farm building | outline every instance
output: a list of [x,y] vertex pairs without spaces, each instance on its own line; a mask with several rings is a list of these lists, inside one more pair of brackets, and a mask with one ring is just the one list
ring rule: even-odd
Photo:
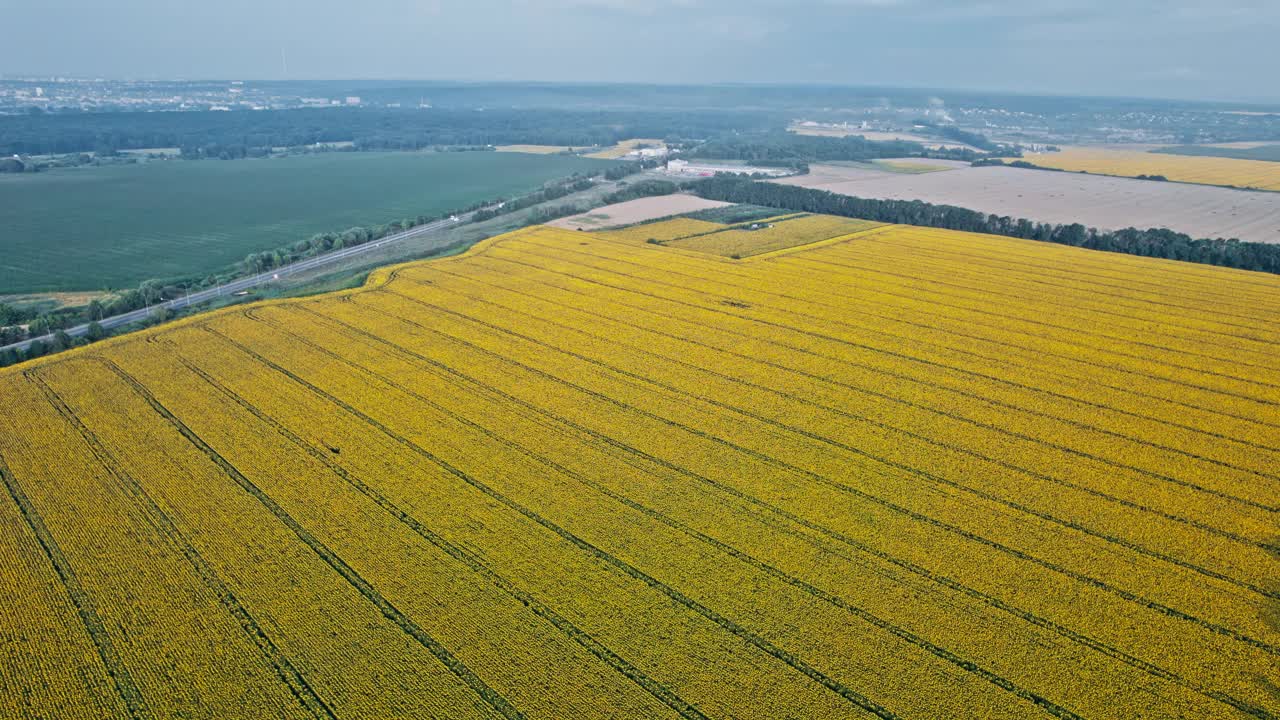
[[668,161],[666,172],[672,175],[708,177],[720,173],[743,174],[747,175],[762,174],[777,177],[785,176],[791,174],[790,170],[782,168],[770,168],[741,165],[719,165],[699,163],[691,163],[685,160],[675,159]]

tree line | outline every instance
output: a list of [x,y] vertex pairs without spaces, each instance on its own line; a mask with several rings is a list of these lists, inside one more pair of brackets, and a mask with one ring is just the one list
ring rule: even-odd
[[[0,302],[0,347],[53,333],[51,341],[34,341],[25,353],[11,349],[0,351],[0,367],[58,352],[104,338],[109,334],[97,321],[180,298],[189,293],[223,284],[237,277],[265,272],[338,249],[358,246],[453,215],[475,211],[475,220],[480,221],[558,199],[594,186],[592,179],[601,172],[579,173],[553,182],[530,194],[511,199],[486,200],[440,215],[420,215],[376,225],[352,227],[340,232],[323,232],[277,249],[251,253],[232,271],[200,277],[170,280],[149,279],[132,288],[121,291],[104,300],[95,299],[83,307],[63,308],[43,313]],[[579,212],[579,207],[567,206],[538,208],[527,220],[531,225]],[[158,306],[144,324],[154,324],[170,320],[171,312]],[[87,335],[75,339],[64,330],[83,323],[90,323]],[[490,209],[494,203],[503,203],[502,209]]]
[[511,213],[544,203],[556,200],[577,192],[588,190],[595,185],[592,179],[585,177],[568,183],[558,183],[518,198],[480,209],[475,211],[473,218],[477,223],[492,219],[501,215]]
[[915,121],[915,124],[930,128],[944,139],[966,144],[987,152],[995,152],[1002,149],[1000,145],[980,133],[967,131],[952,125],[941,125],[922,119]]
[[648,197],[667,195],[674,193],[681,188],[675,183],[670,181],[649,179],[640,181],[609,194],[604,197],[605,204],[613,204]]
[[715,138],[692,149],[691,156],[710,159],[739,160],[762,166],[799,166],[810,162],[863,161],[884,158],[914,157],[948,159],[973,162],[983,156],[971,150],[958,148],[931,150],[917,142],[903,141],[872,141],[856,135],[839,138],[803,135],[782,131],[761,133],[732,135]]
[[1126,229],[1114,231],[1102,231],[1079,224],[1054,224],[983,213],[965,208],[915,201],[867,199],[819,190],[719,176],[688,185],[688,189],[701,197],[728,202],[761,205],[790,210],[852,217],[888,223],[913,225],[998,235],[1127,254],[1170,259],[1280,274],[1280,245],[1225,239],[1196,238],[1168,229]]
[[[592,188],[595,184],[593,178],[599,174],[594,172],[582,176],[576,175],[566,181],[550,185],[540,190],[518,198],[476,210],[472,219],[480,222],[559,199]],[[642,197],[675,193],[678,187],[675,183],[665,181],[643,180],[603,196],[604,205]],[[636,162],[620,163],[605,169],[603,176],[605,180],[619,180],[660,164],[656,159]],[[567,204],[556,207],[550,206],[538,209],[527,219],[526,224],[541,224],[552,220],[581,212],[582,208]]]
[[359,150],[412,150],[436,147],[479,147],[508,144],[543,144],[575,147],[608,146],[626,138],[644,137],[677,139],[713,137],[728,132],[754,132],[779,125],[783,119],[766,113],[715,111],[588,111],[541,109],[430,109],[320,108],[265,111],[47,114],[36,116],[0,116],[0,156],[65,154],[79,152],[111,153],[122,150],[177,147],[191,157],[247,157],[271,148],[351,142]]
[[[1061,168],[1039,165],[1023,160],[1006,161],[1000,158],[983,158],[972,162],[973,167],[1004,166],[1025,169],[1031,169],[1049,172],[1055,172],[1085,174],[1092,174],[1084,170],[1068,170]],[[1169,181],[1166,176],[1158,174],[1139,174],[1131,178],[1135,179],[1165,182]]]

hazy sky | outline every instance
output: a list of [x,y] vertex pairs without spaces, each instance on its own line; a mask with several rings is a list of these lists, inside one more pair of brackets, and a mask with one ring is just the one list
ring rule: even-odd
[[0,73],[147,78],[281,79],[283,49],[290,78],[373,78],[699,82],[805,82],[1013,90],[1018,91],[1280,101],[1280,0],[989,0],[985,2],[947,2],[937,0],[384,0],[0,0],[0,16],[7,31],[0,45]]

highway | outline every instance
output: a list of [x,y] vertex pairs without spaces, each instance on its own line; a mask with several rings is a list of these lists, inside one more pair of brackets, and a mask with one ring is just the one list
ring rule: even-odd
[[[177,310],[247,290],[302,271],[316,269],[397,243],[468,222],[472,219],[474,212],[462,214],[416,227],[375,241],[309,258],[266,272],[238,279],[219,286],[198,291],[185,296],[100,320],[99,324],[107,330],[147,319],[151,313],[162,307]],[[50,342],[53,337],[52,333],[0,347],[0,351],[11,349],[25,351],[33,342],[40,341]],[[74,338],[88,332],[88,323],[65,329],[66,333]]]

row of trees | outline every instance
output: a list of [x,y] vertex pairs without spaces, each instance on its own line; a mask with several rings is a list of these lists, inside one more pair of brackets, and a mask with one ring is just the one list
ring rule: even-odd
[[[548,203],[575,193],[587,190],[594,186],[593,178],[600,174],[595,172],[584,175],[575,175],[568,180],[549,185],[540,190],[519,198],[503,202],[500,207],[493,205],[476,211],[473,217],[477,222],[488,220],[503,214],[511,213],[537,205]],[[674,183],[658,181],[645,180],[604,196],[604,202],[608,204],[650,195],[674,193],[678,188]],[[619,163],[604,169],[603,176],[605,180],[617,181],[661,164],[657,159],[634,162]],[[548,207],[537,210],[529,217],[529,224],[538,224],[576,213],[580,209],[573,205],[567,204],[557,207]],[[662,189],[654,191],[654,183],[662,185]]]
[[268,148],[351,142],[359,149],[419,149],[431,147],[476,147],[507,144],[543,144],[579,147],[611,145],[623,139],[639,137],[671,138],[707,138],[731,132],[756,132],[782,123],[782,119],[768,114],[719,111],[578,111],[526,109],[432,109],[329,108],[247,112],[104,113],[27,116],[0,116],[0,156],[61,154],[92,151],[106,154],[117,150],[176,147],[199,157],[242,157],[264,152]]
[[605,196],[604,201],[607,205],[647,197],[669,195],[680,189],[676,183],[664,180],[642,180],[642,181],[629,185]]
[[94,299],[83,307],[59,309],[47,312],[38,312],[34,310],[0,302],[0,346],[43,335],[79,324],[98,320],[160,303],[180,296],[190,289],[217,282],[213,275],[205,280],[169,284],[156,280],[146,280],[137,287],[117,292],[107,300]]
[[[475,220],[479,220],[549,202],[592,187],[592,178],[600,173],[578,174],[550,184],[530,194],[512,199],[486,200],[441,216],[421,215],[377,225],[353,227],[341,232],[318,233],[285,247],[249,254],[235,272],[172,281],[146,280],[137,287],[117,292],[105,301],[96,299],[83,307],[62,309],[41,313],[0,302],[0,347],[53,333],[50,343],[35,342],[26,353],[19,354],[11,350],[0,354],[0,366],[56,352],[107,336],[105,330],[95,322],[101,319],[164,303],[188,293],[222,284],[241,274],[257,274],[338,249],[359,246],[454,214],[475,212]],[[538,223],[575,213],[579,209],[571,205],[540,208],[530,215],[529,222]],[[88,335],[73,339],[63,330],[83,323],[90,323]],[[148,322],[154,323],[169,320],[169,313],[159,307]],[[504,203],[500,210],[490,210],[488,206],[498,202]]]
[[[40,312],[10,304],[0,303],[0,347],[53,333],[50,343],[37,342],[23,355],[6,353],[0,354],[0,366],[58,351],[106,337],[107,332],[96,322],[105,318],[160,304],[196,289],[211,286],[225,280],[211,275],[204,279],[168,283],[157,280],[146,280],[136,287],[117,292],[105,300],[94,299],[84,306],[58,309],[46,312]],[[89,323],[87,335],[72,339],[64,330],[83,323]],[[169,313],[158,307],[150,321],[155,322],[166,320]]]
[[568,178],[548,184],[536,191],[516,198],[500,198],[478,202],[466,207],[438,216],[421,215],[372,226],[356,226],[341,232],[318,233],[289,246],[247,255],[241,266],[246,274],[261,273],[335,250],[363,245],[452,215],[473,212],[473,220],[480,222],[494,217],[558,199],[593,186],[592,178],[600,173],[576,173]]
[[604,171],[603,175],[606,180],[616,181],[641,172],[644,170],[656,167],[663,164],[664,161],[653,159],[648,160],[636,161],[630,161],[613,165],[609,167]]
[[967,131],[953,125],[941,125],[925,120],[918,120],[914,123],[929,128],[943,139],[966,144],[984,151],[993,152],[1001,150],[1001,146],[980,133]]
[[[90,151],[105,157],[122,150],[177,147],[184,157],[232,159],[265,156],[278,147],[323,146],[346,143],[354,150],[484,149],[502,144],[543,144],[576,147],[605,146],[634,137],[665,138],[673,147],[694,148],[698,157],[744,160],[757,163],[790,164],[801,161],[867,160],[875,158],[913,156],[971,160],[979,156],[970,150],[928,150],[916,142],[871,142],[859,136],[840,138],[804,136],[782,131],[787,119],[770,113],[711,111],[573,111],[542,109],[438,109],[328,108],[249,112],[101,113],[29,116],[0,116],[0,156],[55,155]],[[938,132],[980,147],[991,146],[984,137],[949,127],[939,127]]]
[[39,172],[39,165],[25,161],[17,157],[5,157],[0,159],[0,173],[12,174],[28,172]]
[[801,135],[783,131],[764,133],[732,135],[715,138],[692,149],[691,156],[703,158],[741,160],[759,165],[792,166],[808,162],[863,161],[881,158],[924,157],[973,161],[981,156],[970,149],[947,149],[929,150],[919,143],[904,141],[872,141],[856,135],[841,138]]
[[[440,218],[429,216],[419,216],[374,226],[353,227],[341,232],[319,233],[286,247],[248,254],[238,272],[170,282],[148,279],[135,288],[118,292],[105,301],[96,299],[81,308],[66,308],[36,315],[29,311],[0,303],[0,346],[54,333],[50,342],[35,341],[24,354],[11,350],[0,352],[0,367],[57,352],[105,337],[108,333],[95,321],[151,306],[159,306],[144,324],[154,324],[167,321],[172,315],[162,305],[165,301],[177,299],[188,293],[222,284],[238,275],[264,272],[337,249],[357,246]],[[64,329],[86,322],[90,323],[87,334],[73,339]]]
[[57,330],[48,342],[38,340],[32,343],[25,353],[21,353],[13,349],[6,349],[0,352],[0,367],[5,367],[22,361],[60,352],[68,349],[93,343],[105,338],[109,334],[98,322],[91,322],[85,335],[73,338],[64,330]]
[[1280,245],[1240,241],[1236,239],[1198,239],[1167,229],[1127,229],[1115,231],[1102,231],[1079,224],[1054,224],[987,214],[964,208],[914,201],[869,199],[837,194],[827,191],[746,180],[724,176],[693,183],[688,187],[700,197],[728,202],[761,205],[791,210],[854,217],[882,222],[923,226],[1000,235],[1127,254],[1171,259],[1280,274]]
[[[1032,169],[1050,172],[1077,172],[1081,174],[1089,174],[1088,171],[1073,171],[1060,168],[1039,165],[1023,160],[1006,161],[1000,158],[983,158],[972,162],[974,167],[999,166],[1005,166],[1026,169]],[[1154,174],[1140,174],[1133,177],[1137,179],[1164,182],[1168,182],[1168,178],[1164,175]]]
[[482,222],[504,214],[515,212],[530,207],[562,198],[574,193],[584,191],[594,186],[592,179],[585,177],[570,182],[554,184],[519,198],[503,202],[500,207],[495,205],[475,211],[473,219],[478,222]]
[[355,226],[341,232],[327,232],[314,234],[310,238],[298,241],[289,246],[276,249],[248,254],[242,264],[245,274],[261,273],[334,250],[359,246],[415,227],[439,220],[440,216],[419,215],[415,217],[392,221],[388,223],[369,226]]

